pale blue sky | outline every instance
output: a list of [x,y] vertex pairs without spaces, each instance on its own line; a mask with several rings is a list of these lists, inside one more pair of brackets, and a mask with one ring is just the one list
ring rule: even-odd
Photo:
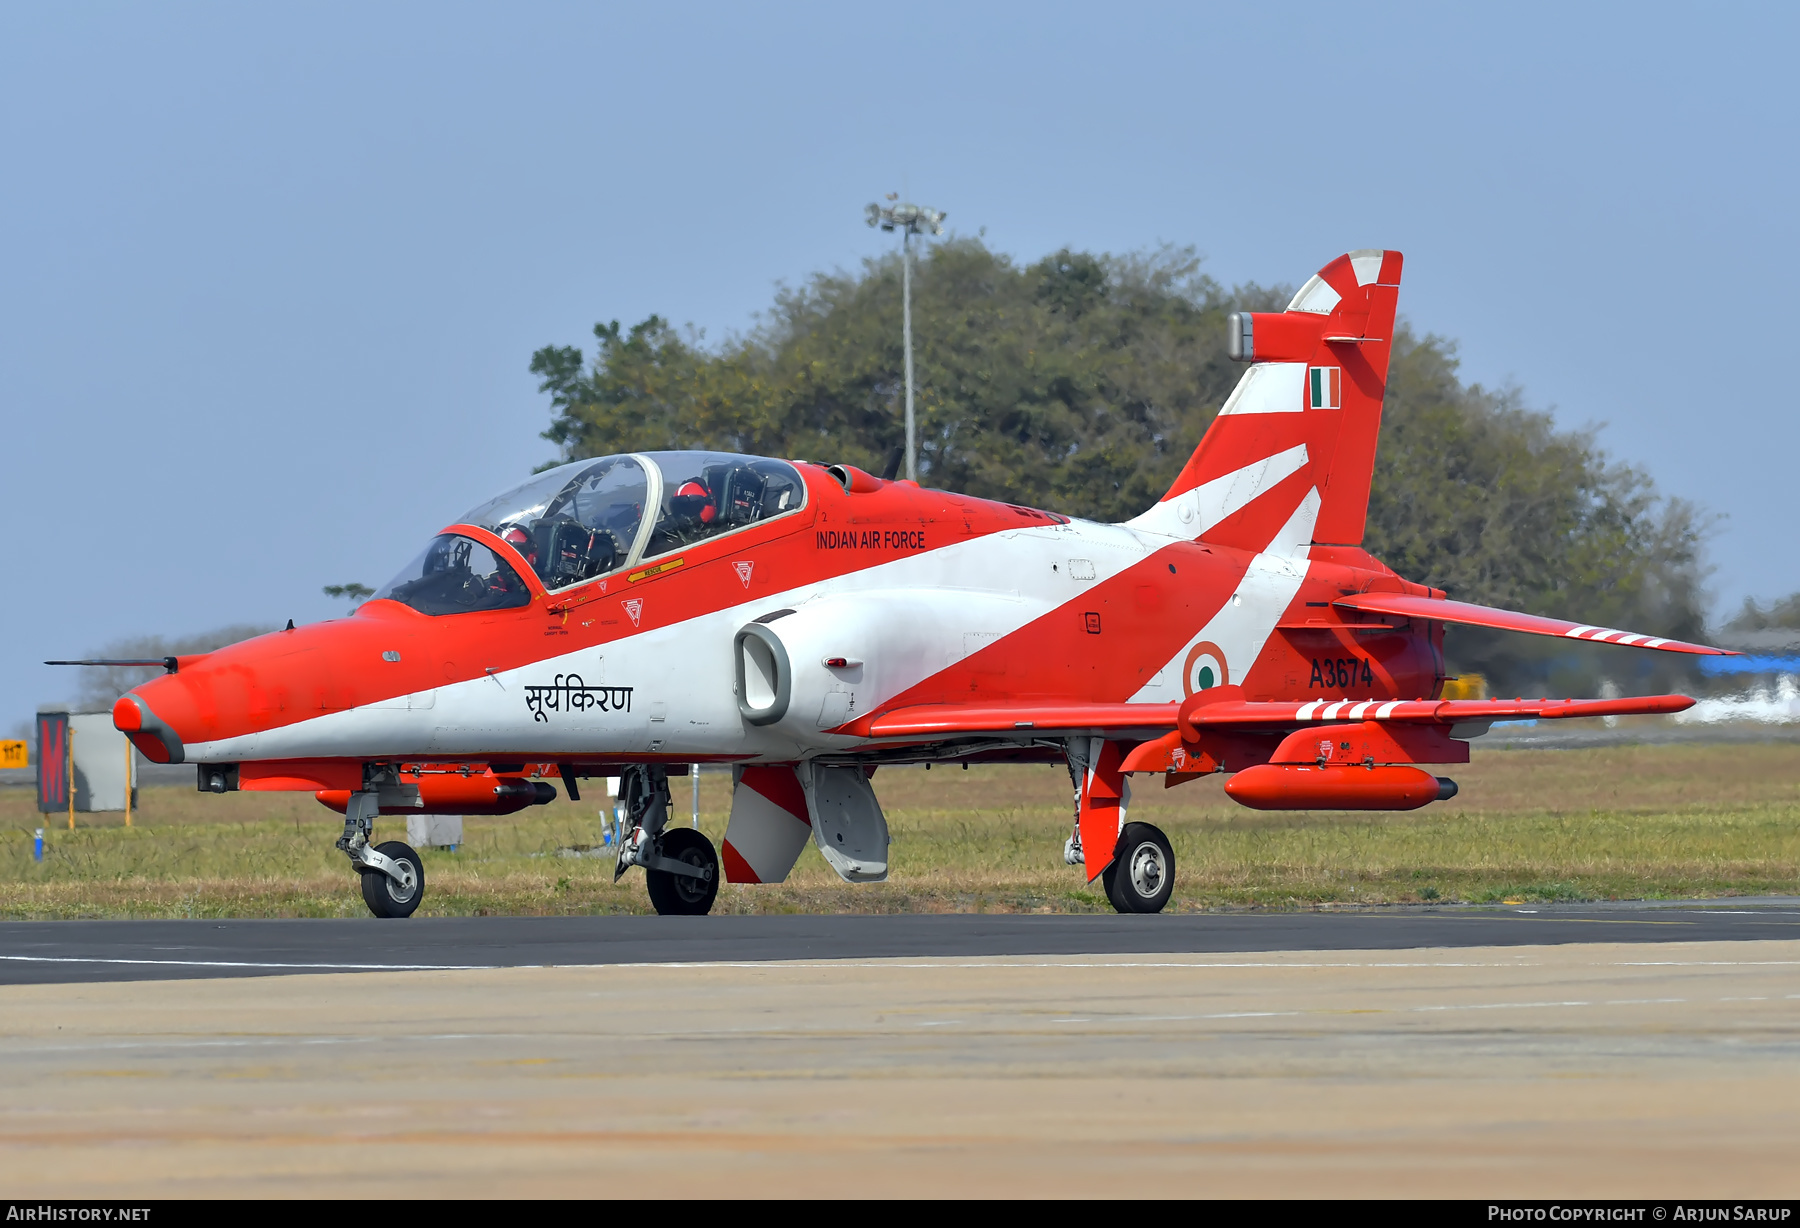
[[1469,378],[1516,383],[1568,425],[1605,421],[1605,445],[1676,493],[1729,517],[1711,546],[1720,604],[1800,589],[1789,489],[1800,448],[1793,403],[1794,6],[1328,5],[359,5],[10,5],[0,9],[0,500],[15,593],[0,609],[0,724],[73,692],[74,679],[33,663],[130,635],[335,614],[321,584],[385,581],[441,523],[549,457],[546,407],[525,367],[538,345],[587,341],[592,321],[660,313],[720,335],[746,327],[779,281],[854,262],[889,242],[862,225],[864,203],[899,187],[1025,260],[1062,245],[1122,252],[1166,241],[1199,247],[1219,281],[1296,281],[1351,247],[1399,247],[1409,257],[1401,309],[1419,328],[1459,339]]

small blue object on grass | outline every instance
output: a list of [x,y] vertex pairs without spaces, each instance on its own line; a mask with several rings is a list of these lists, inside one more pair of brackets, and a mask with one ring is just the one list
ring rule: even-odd
[[34,860],[41,862],[43,859],[44,847],[44,828],[35,829],[34,850]]

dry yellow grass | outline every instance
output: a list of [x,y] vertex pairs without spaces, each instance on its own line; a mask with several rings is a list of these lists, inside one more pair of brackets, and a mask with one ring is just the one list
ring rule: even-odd
[[[1474,763],[1452,771],[1464,789],[1456,800],[1407,814],[1261,814],[1225,800],[1217,779],[1137,791],[1131,813],[1169,832],[1178,860],[1177,910],[1224,906],[1301,907],[1330,903],[1449,900],[1632,898],[1790,892],[1800,888],[1800,745],[1762,744],[1627,747],[1573,751],[1478,751]],[[342,820],[305,795],[211,794],[147,788],[133,829],[114,816],[82,816],[72,835],[57,816],[37,816],[29,790],[0,789],[0,917],[355,916],[365,912],[352,875],[332,844]],[[1052,767],[993,767],[968,770],[885,769],[875,777],[895,837],[888,884],[847,887],[809,849],[786,885],[721,889],[719,912],[1098,911],[1108,906],[1059,856],[1069,823],[1070,789],[1066,772]],[[613,884],[611,859],[560,857],[556,850],[601,843],[601,821],[593,804],[560,802],[515,816],[466,821],[466,842],[457,853],[428,852],[426,914],[555,914],[647,911],[641,874]],[[728,808],[728,777],[710,773],[703,779],[703,827],[717,840]],[[31,858],[31,828],[46,825],[49,852],[41,865]],[[403,820],[384,820],[377,838],[404,836]],[[687,783],[677,781],[677,811],[687,812]]]

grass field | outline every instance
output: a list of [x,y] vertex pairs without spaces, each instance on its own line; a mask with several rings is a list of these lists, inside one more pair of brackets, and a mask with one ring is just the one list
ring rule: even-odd
[[[1800,891],[1800,745],[1754,744],[1477,752],[1473,763],[1451,771],[1464,789],[1457,799],[1408,814],[1257,813],[1229,802],[1215,777],[1167,790],[1138,788],[1130,813],[1165,828],[1175,847],[1179,874],[1172,908],[1267,907],[1407,901],[1563,900],[1785,893]],[[30,789],[0,789],[0,918],[366,916],[348,863],[332,846],[342,820],[305,795],[236,793],[216,797],[178,788],[146,789],[130,830],[118,815],[80,816],[72,834],[61,815],[38,816]],[[1105,897],[1060,860],[1070,821],[1069,777],[1061,767],[992,767],[969,770],[883,769],[875,778],[894,835],[889,883],[848,887],[810,847],[786,885],[722,888],[716,912],[1106,911]],[[650,910],[640,872],[613,884],[611,859],[559,856],[558,850],[600,844],[602,827],[594,805],[562,801],[515,816],[467,820],[460,850],[427,852],[424,915],[618,913]],[[702,826],[716,842],[723,833],[730,779],[710,773],[703,778]],[[403,818],[380,822],[376,839],[404,838]],[[44,862],[31,856],[32,828],[48,828]],[[676,781],[677,813],[688,814],[688,782]]]

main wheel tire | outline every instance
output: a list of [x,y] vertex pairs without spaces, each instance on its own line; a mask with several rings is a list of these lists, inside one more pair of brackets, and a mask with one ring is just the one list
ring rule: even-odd
[[1159,913],[1171,897],[1175,874],[1175,859],[1169,840],[1159,828],[1145,823],[1127,823],[1120,833],[1116,846],[1114,859],[1102,875],[1109,900],[1118,913]]
[[660,840],[661,855],[711,872],[707,878],[699,879],[655,869],[646,870],[648,894],[656,912],[661,915],[706,915],[716,899],[720,874],[720,863],[713,845],[702,833],[691,828],[673,828],[665,831]]
[[365,868],[360,873],[362,894],[371,913],[378,918],[403,918],[412,915],[422,899],[425,888],[425,877],[421,858],[415,850],[403,842],[391,841],[377,846],[375,851],[397,862],[407,882],[397,883],[383,871]]

